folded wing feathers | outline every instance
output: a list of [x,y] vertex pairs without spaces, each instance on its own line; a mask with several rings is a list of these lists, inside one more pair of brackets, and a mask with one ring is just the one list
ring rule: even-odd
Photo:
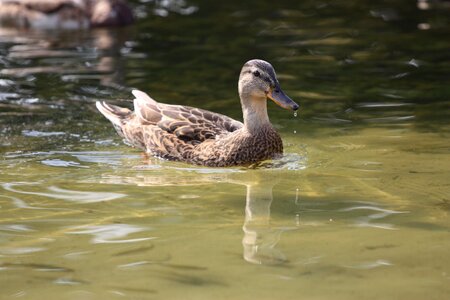
[[96,105],[97,109],[108,119],[114,124],[119,125],[123,125],[132,113],[129,109],[120,107],[114,105],[110,105],[103,101],[102,102],[98,101],[97,100]]
[[[175,134],[179,138],[186,140],[197,140],[202,141],[206,139],[213,138],[217,135],[230,131],[234,131],[241,123],[233,120],[230,118],[204,110],[178,105],[170,105],[158,103],[147,94],[138,90],[133,90],[132,93],[135,97],[134,102],[135,112],[143,125],[156,125],[166,132]],[[237,123],[237,126],[233,126],[233,123]]]

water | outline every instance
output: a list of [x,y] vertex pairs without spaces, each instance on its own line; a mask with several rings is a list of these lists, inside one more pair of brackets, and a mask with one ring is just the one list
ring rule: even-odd
[[[369,1],[320,3],[311,1],[248,2],[173,1],[138,5],[139,24],[126,29],[51,33],[0,28],[0,276],[1,299],[101,299],[105,298],[154,299],[425,299],[446,299],[450,291],[449,234],[449,155],[450,53],[448,8],[404,1],[374,4]],[[267,162],[253,169],[239,168],[210,169],[145,157],[138,151],[123,145],[108,122],[95,109],[94,102],[99,99],[127,106],[132,88],[143,89],[160,101],[201,107],[241,118],[237,95],[237,76],[244,61],[259,57],[273,63],[285,92],[302,106],[297,117],[269,102],[270,120],[283,136],[286,156],[278,161]]]

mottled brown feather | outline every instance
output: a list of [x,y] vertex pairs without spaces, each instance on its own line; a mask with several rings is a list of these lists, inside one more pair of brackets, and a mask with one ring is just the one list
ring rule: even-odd
[[124,137],[127,143],[145,150],[152,155],[166,159],[182,161],[204,166],[219,167],[242,165],[247,165],[267,159],[273,158],[281,155],[283,150],[282,141],[278,134],[270,124],[262,126],[259,132],[255,134],[251,134],[244,128],[242,123],[224,115],[192,107],[158,103],[143,92],[133,91],[136,98],[134,102],[134,113],[129,114],[129,110],[98,102],[97,107],[115,126],[121,128],[119,134]]

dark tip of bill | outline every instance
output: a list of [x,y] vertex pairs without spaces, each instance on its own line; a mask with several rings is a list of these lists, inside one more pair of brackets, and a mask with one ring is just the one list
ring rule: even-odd
[[294,104],[292,107],[293,110],[296,111],[299,109],[299,105],[298,104]]

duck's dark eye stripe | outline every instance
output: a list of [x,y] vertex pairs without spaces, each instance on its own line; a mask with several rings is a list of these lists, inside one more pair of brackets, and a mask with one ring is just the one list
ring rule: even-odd
[[253,74],[255,77],[259,77],[260,76],[260,72],[258,71],[254,71]]

